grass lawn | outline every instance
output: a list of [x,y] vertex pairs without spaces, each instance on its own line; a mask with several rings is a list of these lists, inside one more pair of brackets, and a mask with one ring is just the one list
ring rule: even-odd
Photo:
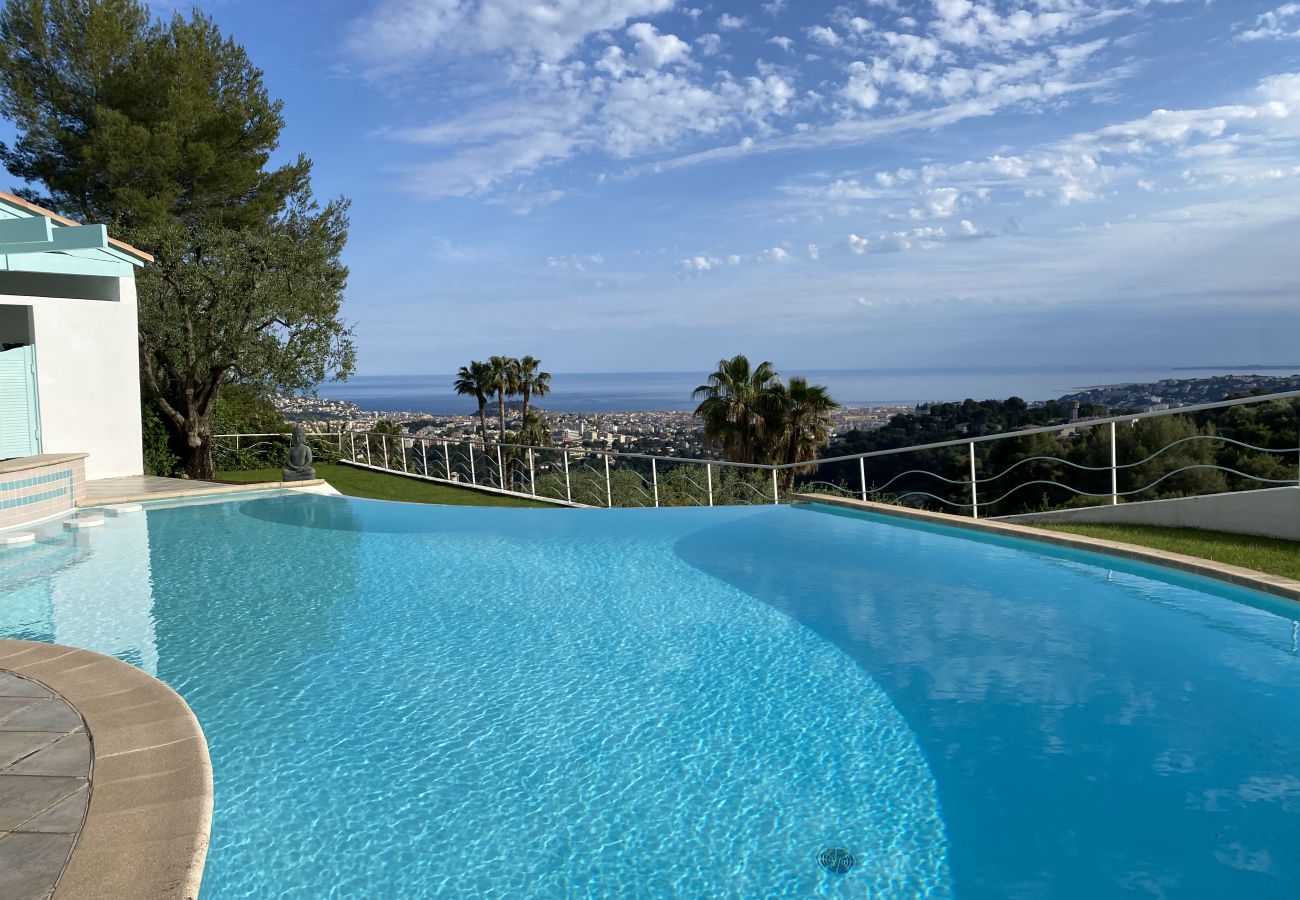
[[[450,505],[462,505],[504,507],[560,508],[553,505],[529,500],[491,494],[331,463],[323,463],[315,466],[317,475],[343,494],[363,498]],[[217,473],[217,481],[236,483],[277,482],[281,480],[281,470],[267,468],[257,470],[222,472]]]
[[1187,528],[1110,524],[1067,523],[1051,524],[1035,523],[1035,527],[1074,533],[1089,537],[1128,543],[1202,558],[1294,579],[1300,580],[1300,542]]

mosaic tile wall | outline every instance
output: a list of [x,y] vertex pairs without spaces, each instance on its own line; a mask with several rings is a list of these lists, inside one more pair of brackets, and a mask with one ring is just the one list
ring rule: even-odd
[[0,530],[42,520],[72,510],[85,485],[84,461],[79,459],[0,475]]

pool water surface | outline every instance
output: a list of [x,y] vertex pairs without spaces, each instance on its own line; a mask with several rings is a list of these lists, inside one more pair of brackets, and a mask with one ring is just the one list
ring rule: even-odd
[[[636,896],[735,897],[1300,897],[1300,656],[1296,653],[1297,607],[1226,586],[1118,560],[816,507],[570,511],[450,508],[295,495],[161,506],[78,535],[50,530],[36,546],[0,555],[0,635],[84,646],[139,665],[175,687],[193,708],[211,745],[216,804],[204,897]],[[837,875],[818,863],[827,848],[847,848],[856,865]]]

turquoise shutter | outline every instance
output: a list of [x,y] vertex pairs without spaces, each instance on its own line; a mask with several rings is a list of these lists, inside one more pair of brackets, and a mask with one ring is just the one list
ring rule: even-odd
[[29,345],[0,352],[0,459],[40,454],[39,409],[37,395],[34,347]]

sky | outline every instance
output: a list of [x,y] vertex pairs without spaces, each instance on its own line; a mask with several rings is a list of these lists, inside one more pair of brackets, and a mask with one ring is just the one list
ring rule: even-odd
[[1300,2],[1232,0],[850,0],[724,0],[211,0],[199,6],[250,51],[272,94],[285,100],[284,154],[311,156],[317,193],[353,200],[346,318],[355,325],[360,374],[446,373],[473,358],[531,353],[555,371],[707,371],[718,358],[740,352],[790,368],[970,366],[1300,365]]

